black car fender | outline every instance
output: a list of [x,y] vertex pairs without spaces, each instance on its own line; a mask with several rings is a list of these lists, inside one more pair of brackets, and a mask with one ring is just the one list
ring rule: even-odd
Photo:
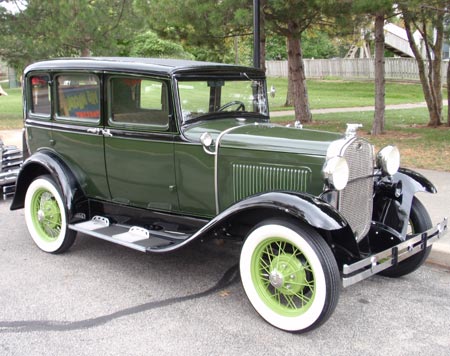
[[419,173],[405,168],[400,168],[398,172],[391,177],[386,177],[376,182],[375,187],[374,210],[374,215],[373,220],[384,224],[400,233],[403,239],[406,238],[410,212],[413,199],[416,193],[421,192],[436,193],[437,189],[428,179]]
[[[277,217],[299,222],[309,225],[319,231],[331,248],[346,256],[359,256],[359,249],[347,221],[338,210],[326,202],[310,194],[277,191],[258,194],[244,199],[232,205],[220,213],[182,244],[186,244],[196,239],[206,239],[214,236],[244,239],[250,230],[259,223],[266,219]],[[239,231],[231,231],[227,230],[227,226],[239,227]],[[229,232],[223,236],[223,231]]]
[[10,209],[15,210],[23,208],[25,199],[26,192],[30,184],[38,177],[44,175],[51,175],[54,180],[58,183],[62,191],[64,202],[70,215],[74,210],[74,205],[79,201],[84,200],[84,194],[74,174],[63,160],[51,151],[41,150],[28,158],[23,164],[19,173],[16,184],[16,191]]
[[[305,194],[293,192],[268,192],[249,197],[238,202],[219,214],[216,219],[222,220],[237,214],[247,213],[252,210],[256,210],[267,209],[267,211],[276,211],[290,216],[299,219],[312,227],[328,231],[341,229],[347,226],[347,222],[343,216],[333,207],[329,204],[309,194]],[[259,216],[260,220],[264,219],[264,216]]]
[[400,168],[398,172],[394,176],[394,180],[398,181],[402,179],[403,185],[403,189],[407,188],[410,192],[414,192],[413,195],[418,192],[422,192],[437,193],[437,190],[433,184],[425,177],[421,174],[412,170],[404,168]]

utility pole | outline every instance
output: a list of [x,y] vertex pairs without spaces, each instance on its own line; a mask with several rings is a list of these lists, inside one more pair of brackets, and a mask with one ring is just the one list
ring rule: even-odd
[[253,39],[254,43],[253,56],[253,64],[255,68],[259,68],[261,67],[260,58],[260,0],[253,0],[253,20],[254,34]]

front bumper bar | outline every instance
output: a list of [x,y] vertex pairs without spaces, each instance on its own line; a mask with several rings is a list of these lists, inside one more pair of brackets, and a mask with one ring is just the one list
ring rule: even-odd
[[448,230],[448,219],[446,218],[434,227],[407,240],[397,245],[359,261],[350,265],[344,264],[343,269],[343,286],[346,287],[352,285],[397,264],[402,261],[424,250],[446,234]]

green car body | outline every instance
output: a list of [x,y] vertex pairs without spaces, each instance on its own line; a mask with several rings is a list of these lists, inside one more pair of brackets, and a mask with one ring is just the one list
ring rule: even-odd
[[24,208],[28,229],[36,244],[46,252],[60,253],[71,247],[77,232],[103,239],[148,253],[163,253],[179,249],[195,240],[211,238],[232,239],[244,242],[240,264],[244,288],[253,306],[266,321],[284,330],[302,332],[318,326],[330,316],[337,302],[341,282],[346,286],[380,272],[394,277],[410,273],[423,263],[430,250],[429,245],[446,231],[446,220],[432,228],[426,211],[413,195],[420,191],[435,192],[434,186],[419,174],[399,167],[398,151],[390,145],[375,156],[373,146],[356,135],[356,127],[351,125],[345,135],[270,124],[265,76],[259,69],[210,63],[174,60],[126,58],[88,58],[45,61],[30,65],[24,72],[24,163],[18,177],[12,209]]

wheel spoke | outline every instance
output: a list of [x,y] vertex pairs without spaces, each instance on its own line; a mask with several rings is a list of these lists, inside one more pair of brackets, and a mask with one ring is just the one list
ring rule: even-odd
[[295,303],[290,295],[287,295],[285,294],[283,295],[287,303],[287,307],[289,307],[293,309],[295,309],[298,307],[295,304]]
[[273,251],[273,246],[274,245],[270,244],[268,246],[268,254],[272,257],[276,257],[279,255],[277,254]]
[[295,296],[301,300],[299,301],[303,304],[301,305],[306,305],[307,303],[311,301],[311,297],[304,296],[306,295],[302,293],[296,293]]
[[267,263],[264,258],[261,257],[260,260],[260,264],[261,268],[259,269],[263,269],[270,273],[270,264]]
[[284,241],[276,241],[276,244],[278,248],[278,254],[277,254],[278,256],[282,254],[285,254],[286,252],[286,242]]

